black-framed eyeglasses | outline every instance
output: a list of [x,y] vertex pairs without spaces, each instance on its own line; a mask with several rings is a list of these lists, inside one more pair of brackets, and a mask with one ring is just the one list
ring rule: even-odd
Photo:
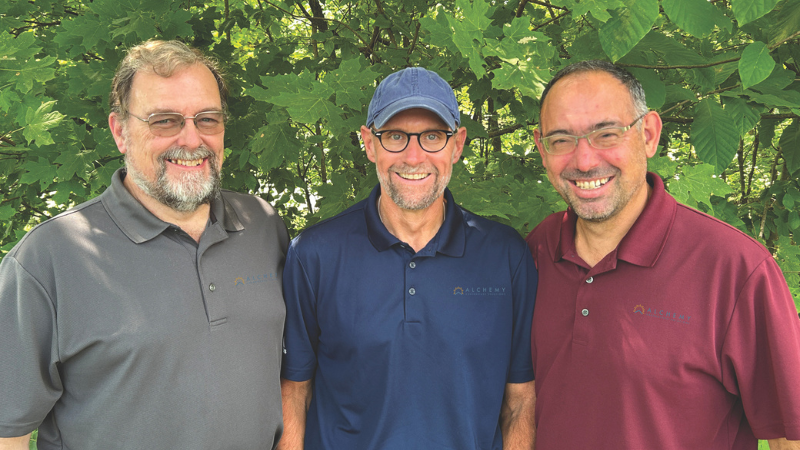
[[455,133],[451,131],[441,130],[429,130],[418,133],[409,133],[398,130],[390,130],[378,131],[371,129],[372,134],[379,138],[380,143],[385,150],[392,153],[398,153],[403,151],[407,148],[412,136],[416,136],[419,144],[422,149],[429,153],[435,153],[440,151],[445,148],[449,140]]
[[579,139],[586,138],[590,146],[596,149],[605,149],[612,148],[620,144],[626,132],[630,129],[648,113],[645,113],[636,118],[631,124],[625,127],[607,127],[598,129],[581,136],[570,135],[566,134],[555,134],[540,139],[547,153],[554,155],[563,155],[571,153],[577,146]]
[[185,125],[186,120],[192,120],[199,133],[206,135],[214,135],[223,132],[225,127],[226,116],[224,112],[220,111],[205,111],[199,113],[192,117],[188,117],[178,113],[155,113],[151,114],[146,118],[142,118],[134,115],[129,112],[129,115],[141,121],[148,123],[150,131],[156,136],[167,137],[177,135]]

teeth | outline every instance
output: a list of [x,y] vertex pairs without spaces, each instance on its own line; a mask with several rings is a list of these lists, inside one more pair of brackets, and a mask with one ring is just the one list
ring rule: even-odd
[[428,174],[426,173],[422,173],[408,174],[398,173],[399,176],[405,179],[412,180],[419,180],[424,178],[428,176]]
[[193,167],[201,165],[203,161],[203,159],[191,160],[187,160],[179,159],[177,160],[170,160],[172,163],[180,165],[189,167]]
[[576,181],[575,183],[578,188],[583,189],[589,190],[596,189],[602,186],[608,182],[610,178],[604,178],[599,180],[589,181]]

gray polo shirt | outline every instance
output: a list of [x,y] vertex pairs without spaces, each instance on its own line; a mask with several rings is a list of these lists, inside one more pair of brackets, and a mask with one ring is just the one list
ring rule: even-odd
[[272,449],[283,430],[279,380],[285,307],[282,297],[281,278],[288,239],[286,228],[271,206],[259,198],[227,191],[211,205],[212,218],[199,243],[175,227],[156,218],[131,196],[122,183],[125,171],[118,171],[105,193],[33,228],[0,262],[0,437],[21,436],[39,427],[38,449]]

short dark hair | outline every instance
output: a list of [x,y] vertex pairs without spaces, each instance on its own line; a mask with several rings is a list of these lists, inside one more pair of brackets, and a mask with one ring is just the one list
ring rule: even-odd
[[217,81],[223,113],[227,110],[227,87],[222,74],[215,60],[206,56],[201,52],[177,40],[165,41],[151,39],[131,48],[118,67],[113,80],[111,92],[109,100],[111,111],[120,115],[121,119],[126,119],[128,115],[127,105],[130,99],[130,93],[134,76],[138,71],[149,70],[162,77],[170,77],[176,69],[197,64],[202,64],[210,70]]
[[571,74],[597,71],[604,72],[609,74],[621,82],[628,90],[632,99],[635,115],[643,115],[648,111],[644,89],[639,81],[628,71],[610,62],[603,60],[587,60],[571,64],[560,70],[549,82],[542,93],[540,105],[543,107],[546,96],[554,84],[561,79]]

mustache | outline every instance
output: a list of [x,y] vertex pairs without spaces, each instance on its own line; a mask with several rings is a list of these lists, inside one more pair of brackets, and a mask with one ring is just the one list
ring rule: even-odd
[[163,162],[169,159],[171,160],[180,159],[186,160],[197,159],[205,159],[207,158],[213,161],[216,159],[215,153],[205,145],[201,144],[198,148],[191,150],[184,147],[171,147],[159,156],[159,160]]

